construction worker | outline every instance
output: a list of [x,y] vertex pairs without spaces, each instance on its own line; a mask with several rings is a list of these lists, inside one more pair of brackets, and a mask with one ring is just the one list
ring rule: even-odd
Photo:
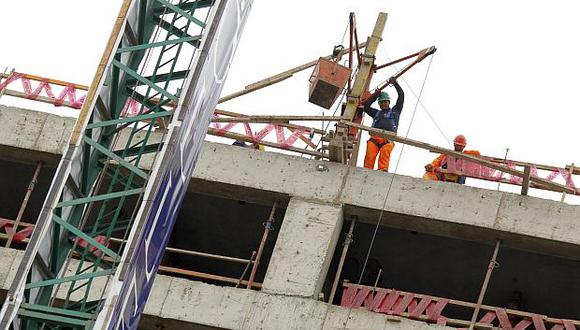
[[[403,108],[404,100],[404,92],[397,82],[393,79],[392,83],[398,93],[397,101],[394,107],[390,109],[390,97],[388,93],[382,92],[371,98],[364,104],[364,111],[373,118],[372,128],[381,129],[396,133],[399,123],[399,119]],[[364,168],[374,169],[374,165],[378,154],[379,155],[378,166],[378,170],[384,171],[388,171],[391,153],[394,147],[394,142],[378,136],[373,136],[372,133],[370,138],[367,142],[367,148],[364,163]],[[377,98],[380,109],[371,108],[371,106]]]
[[[461,184],[465,184],[466,177],[454,174],[446,173],[442,173],[439,169],[447,169],[447,155],[443,154],[439,156],[429,164],[425,165],[425,169],[426,173],[424,174],[423,178],[428,180],[441,181],[452,182]],[[479,156],[480,152],[476,150],[463,150],[466,146],[467,142],[465,136],[460,134],[455,137],[453,141],[454,143],[454,150],[456,151],[475,156]]]

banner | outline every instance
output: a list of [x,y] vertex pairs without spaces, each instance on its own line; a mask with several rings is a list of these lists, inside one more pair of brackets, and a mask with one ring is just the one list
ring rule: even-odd
[[140,211],[134,225],[141,228],[133,228],[139,235],[134,244],[127,246],[129,257],[117,272],[107,296],[105,305],[96,322],[95,328],[119,329],[136,329],[141,315],[143,311],[177,216],[215,108],[219,97],[251,6],[252,1],[236,0],[222,0],[215,3],[211,14],[201,52],[197,54],[184,88],[184,93],[172,121],[164,148],[156,160]]

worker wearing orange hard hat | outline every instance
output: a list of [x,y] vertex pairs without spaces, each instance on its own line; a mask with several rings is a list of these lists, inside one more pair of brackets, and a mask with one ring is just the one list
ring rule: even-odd
[[[442,154],[439,156],[429,164],[425,165],[425,173],[423,178],[429,180],[452,182],[462,184],[464,184],[466,177],[455,174],[449,173],[442,173],[439,169],[447,169],[447,156],[444,154]],[[465,136],[460,134],[455,137],[453,141],[455,151],[475,156],[479,156],[480,152],[476,150],[464,150],[467,144]]]
[[[373,122],[372,127],[389,131],[395,133],[397,132],[398,125],[404,102],[404,92],[395,79],[391,82],[396,90],[398,95],[396,104],[391,109],[390,104],[390,98],[389,94],[385,92],[381,92],[370,98],[364,105],[364,111],[373,118]],[[384,171],[388,171],[390,160],[390,156],[395,144],[393,142],[379,136],[374,136],[371,134],[370,138],[367,142],[367,148],[364,163],[365,168],[373,169],[378,155],[379,156],[378,165],[378,170]],[[371,108],[371,106],[377,98],[380,109]]]

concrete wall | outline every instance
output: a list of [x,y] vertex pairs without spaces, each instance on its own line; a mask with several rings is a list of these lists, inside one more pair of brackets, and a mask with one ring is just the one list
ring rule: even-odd
[[74,118],[57,116],[47,113],[0,105],[0,137],[0,158],[25,161],[30,160],[32,155],[27,153],[33,152],[34,161],[42,160],[49,164],[56,164],[60,158],[60,155],[68,142],[70,134],[76,120]]
[[[451,237],[492,243],[496,238],[502,238],[507,246],[543,253],[573,257],[580,255],[580,227],[577,223],[580,216],[580,207],[543,199],[440,182],[425,181],[421,179],[345,166],[340,164],[312,160],[275,153],[206,142],[204,146],[190,184],[190,190],[228,198],[243,196],[246,200],[271,202],[273,198],[287,199],[291,196],[322,203],[343,204],[347,206],[346,215],[357,214],[362,222],[375,223],[381,209],[390,214],[399,215],[392,221],[386,220],[383,224],[409,230],[420,229],[424,232]],[[6,128],[0,132],[0,157],[34,160],[52,154],[52,158],[63,149],[74,120],[18,108],[0,107],[0,123]],[[392,181],[392,186],[385,204],[386,188]],[[21,150],[15,155],[5,151],[10,150]],[[143,163],[144,168],[150,167],[150,160]]]

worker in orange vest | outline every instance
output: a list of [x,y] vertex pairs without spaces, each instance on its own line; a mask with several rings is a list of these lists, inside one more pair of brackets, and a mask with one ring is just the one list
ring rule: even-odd
[[[425,173],[423,178],[427,180],[442,181],[464,184],[466,177],[455,174],[447,173],[442,173],[439,169],[447,169],[447,156],[444,154],[442,154],[439,156],[429,164],[425,165]],[[475,156],[479,156],[480,152],[476,150],[463,150],[466,146],[467,142],[465,136],[460,134],[455,137],[453,141],[454,143],[454,150],[456,151]]]
[[[404,92],[397,82],[393,79],[392,83],[398,93],[397,101],[394,107],[390,109],[390,97],[388,93],[382,92],[371,98],[364,104],[364,111],[373,118],[373,122],[372,127],[385,130],[396,133],[399,123],[399,119],[403,108],[404,100]],[[372,133],[370,138],[367,142],[367,148],[364,163],[364,168],[374,169],[374,165],[378,154],[379,155],[378,166],[378,170],[384,171],[388,171],[391,153],[394,147],[394,142],[378,136],[373,136]],[[371,108],[371,106],[377,98],[380,109]]]

